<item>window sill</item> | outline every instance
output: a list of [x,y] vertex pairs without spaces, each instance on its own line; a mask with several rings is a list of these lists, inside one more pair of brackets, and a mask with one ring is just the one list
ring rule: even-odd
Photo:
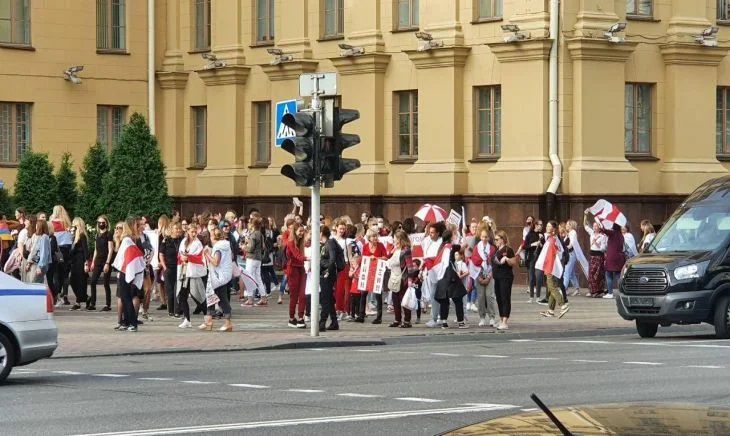
[[35,51],[36,49],[29,44],[19,44],[3,42],[0,42],[0,48],[1,48],[30,51]]
[[419,27],[409,27],[405,28],[399,28],[391,30],[391,33],[402,33],[415,32],[419,31]]
[[97,49],[95,54],[106,55],[129,55],[131,54],[127,51],[123,49]]
[[497,162],[500,158],[502,156],[496,155],[492,156],[484,156],[474,157],[473,159],[469,160],[469,163],[492,163]]
[[724,26],[730,26],[730,20],[722,20],[718,19],[716,22],[717,25]]
[[725,154],[723,155],[717,155],[716,157],[718,161],[725,162],[730,162],[730,154]]
[[247,167],[250,169],[265,169],[269,167],[270,165],[270,163],[256,163],[249,166]]
[[398,165],[402,165],[413,164],[417,162],[417,158],[398,158],[391,161],[390,160],[390,164]]
[[196,54],[207,53],[211,52],[211,49],[209,48],[202,48],[200,49],[193,49],[187,52],[189,54]]
[[206,165],[195,165],[185,168],[188,170],[204,170],[206,167]]
[[636,15],[626,14],[626,19],[630,21],[636,21],[655,22],[653,23],[661,22],[661,20],[649,15]]
[[317,42],[321,42],[334,41],[345,40],[344,35],[340,34],[339,35],[323,36],[318,39],[317,38]]
[[19,163],[5,162],[0,162],[0,167],[3,168],[17,168],[19,165]]
[[625,154],[625,158],[629,161],[636,161],[655,162],[660,160],[660,159],[652,155],[646,154]]
[[470,22],[470,24],[474,25],[479,24],[490,23],[501,22],[503,21],[503,17],[484,17],[486,18],[482,18],[476,19]]
[[261,41],[255,43],[251,45],[248,46],[253,49],[254,48],[271,47],[275,46],[275,42],[273,41]]

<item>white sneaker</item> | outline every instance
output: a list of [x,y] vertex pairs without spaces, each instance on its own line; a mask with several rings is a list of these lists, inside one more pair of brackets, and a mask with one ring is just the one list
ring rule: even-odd
[[529,298],[527,301],[527,303],[534,303],[534,298]]
[[477,303],[472,303],[472,312],[478,313],[476,312],[478,312],[478,308],[476,304]]
[[178,327],[182,329],[191,328],[192,328],[192,326],[191,322],[185,319],[183,321]]
[[488,324],[486,319],[485,318],[481,318],[478,324],[479,327],[484,327]]
[[497,325],[497,330],[504,331],[509,329],[508,325],[503,323],[499,323],[498,327]]
[[305,315],[304,320],[305,322],[309,322],[310,321],[310,317]]
[[435,328],[439,326],[440,324],[439,325],[436,321],[430,320],[424,325],[429,328]]
[[492,318],[490,318],[489,322],[489,326],[494,327],[496,326],[497,322]]
[[614,299],[613,293],[607,293],[601,298],[606,299]]
[[55,304],[55,308],[61,308],[63,305],[63,300],[59,299],[57,303]]

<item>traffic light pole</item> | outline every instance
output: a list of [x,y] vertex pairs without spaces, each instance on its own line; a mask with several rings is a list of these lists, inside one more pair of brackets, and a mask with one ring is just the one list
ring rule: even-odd
[[312,77],[313,84],[311,105],[315,115],[314,182],[312,187],[311,206],[312,240],[311,272],[313,281],[312,286],[311,301],[310,334],[313,338],[319,336],[320,313],[319,308],[320,300],[319,296],[320,280],[320,196],[321,180],[319,156],[321,144],[322,120],[322,110],[321,101],[319,95],[320,91],[319,86],[319,77],[316,75]]

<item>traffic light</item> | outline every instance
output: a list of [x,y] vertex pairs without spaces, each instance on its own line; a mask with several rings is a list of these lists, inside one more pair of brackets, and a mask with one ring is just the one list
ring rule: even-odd
[[360,162],[356,159],[345,158],[341,156],[345,149],[360,143],[360,135],[342,133],[342,126],[359,118],[359,111],[351,109],[343,109],[336,107],[334,108],[333,133],[333,137],[323,138],[320,155],[321,169],[322,176],[325,187],[329,188],[334,186],[334,181],[340,181],[345,174],[360,167]]
[[295,163],[290,165],[284,165],[281,169],[281,174],[293,180],[297,186],[306,187],[311,187],[314,183],[314,175],[315,125],[315,117],[313,113],[305,112],[298,112],[293,114],[289,113],[282,117],[282,123],[293,130],[297,134],[295,138],[287,139],[283,141],[281,148],[295,156]]

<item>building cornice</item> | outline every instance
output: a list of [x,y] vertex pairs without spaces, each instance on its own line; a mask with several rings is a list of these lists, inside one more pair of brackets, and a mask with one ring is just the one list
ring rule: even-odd
[[340,74],[345,75],[372,74],[381,74],[385,72],[390,61],[391,55],[382,53],[367,53],[359,56],[343,57],[335,57],[330,59]]
[[434,48],[426,51],[410,50],[404,51],[417,69],[441,68],[448,67],[463,67],[472,47],[460,46],[451,46],[449,47]]
[[610,62],[625,62],[634,51],[638,43],[636,42],[627,41],[620,43],[612,43],[605,39],[589,38],[575,38],[567,40],[567,47],[573,60],[586,60]]
[[728,47],[707,47],[696,43],[694,44],[666,44],[660,46],[660,50],[666,65],[686,65],[709,66],[716,66],[720,64],[728,53]]
[[232,85],[245,84],[249,75],[251,67],[238,65],[230,65],[226,67],[206,69],[197,71],[198,75],[207,86]]
[[316,71],[319,62],[315,60],[301,59],[287,62],[276,65],[265,64],[261,66],[262,70],[266,73],[271,81],[277,81],[298,79],[299,75]]
[[188,72],[176,71],[156,71],[156,77],[161,89],[185,89],[189,74]]
[[542,39],[532,39],[513,42],[502,42],[488,43],[491,52],[496,56],[500,63],[516,62],[536,60],[548,60],[552,44],[552,39],[540,38]]

